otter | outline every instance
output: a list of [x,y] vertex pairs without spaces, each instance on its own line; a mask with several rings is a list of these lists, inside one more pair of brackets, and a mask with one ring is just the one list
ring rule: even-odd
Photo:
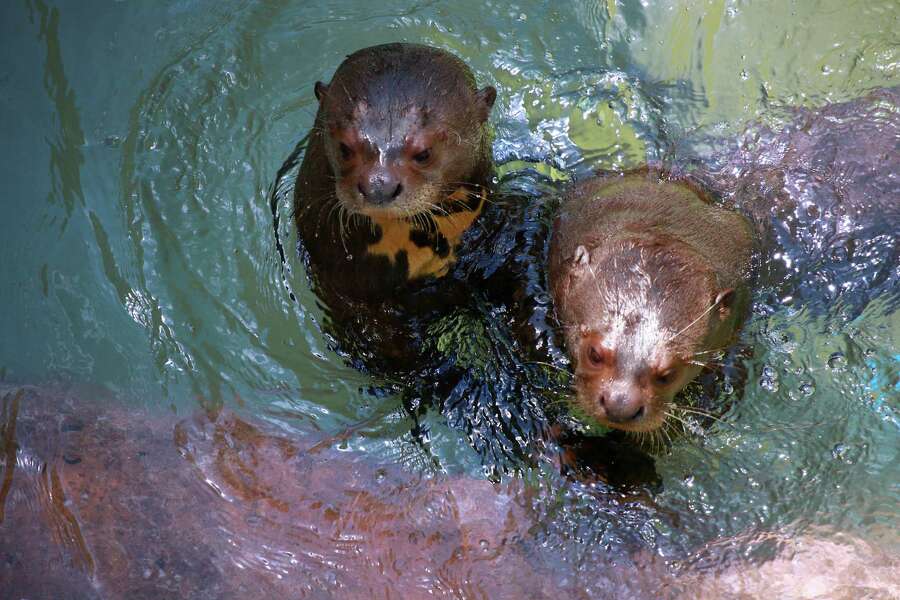
[[695,378],[714,353],[730,345],[745,316],[749,299],[748,280],[754,241],[750,222],[741,215],[713,205],[703,192],[686,181],[671,180],[663,173],[649,170],[616,175],[602,175],[575,185],[566,195],[552,230],[548,264],[549,283],[558,320],[563,327],[565,345],[575,371],[576,407],[606,426],[630,432],[652,432],[663,426],[676,394]]
[[493,169],[487,120],[497,94],[491,85],[478,90],[473,73],[463,61],[448,52],[423,45],[393,43],[361,49],[345,58],[328,84],[316,82],[314,92],[320,104],[294,189],[294,216],[309,274],[320,292],[336,292],[344,299],[385,302],[412,283],[445,276],[455,260],[462,236],[482,212]]

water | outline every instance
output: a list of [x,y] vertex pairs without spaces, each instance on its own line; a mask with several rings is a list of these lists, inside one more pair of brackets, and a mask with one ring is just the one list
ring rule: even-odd
[[[395,532],[444,532],[432,563],[405,562],[397,570],[437,586],[442,570],[479,565],[466,540],[446,533],[452,524],[492,544],[501,536],[494,525],[478,532],[462,506],[503,502],[488,477],[526,506],[491,566],[511,580],[528,565],[550,596],[554,590],[653,597],[672,577],[689,587],[704,544],[712,544],[712,563],[728,570],[731,553],[753,567],[799,540],[858,540],[847,564],[877,564],[872,555],[897,552],[900,417],[897,222],[897,95],[806,117],[795,110],[845,102],[900,83],[896,2],[678,2],[482,3],[353,3],[159,2],[155,4],[8,2],[0,20],[0,92],[5,218],[0,226],[0,332],[0,378],[7,383],[73,386],[76,392],[47,392],[88,424],[108,412],[119,430],[86,427],[80,453],[93,443],[113,457],[127,455],[129,437],[145,419],[158,469],[179,483],[161,491],[174,507],[164,546],[176,552],[178,533],[211,549],[225,591],[263,580],[273,589],[355,590],[346,574],[355,563],[338,543],[320,545],[288,530],[291,523],[307,520],[323,531],[331,524],[309,495],[351,516],[343,534],[379,557]],[[404,407],[410,386],[353,369],[333,350],[321,328],[323,314],[292,255],[284,268],[275,249],[269,195],[282,163],[313,124],[315,80],[327,80],[345,55],[362,46],[396,40],[428,43],[453,51],[471,65],[480,83],[497,86],[495,155],[505,184],[530,199],[531,218],[543,219],[542,202],[563,180],[601,168],[624,168],[652,159],[703,171],[710,183],[750,213],[747,198],[784,191],[798,206],[756,216],[773,231],[752,317],[741,340],[753,353],[738,359],[746,377],[723,419],[655,457],[660,483],[625,492],[562,478],[548,459],[529,460],[520,450],[540,446],[545,406],[519,375],[530,368],[516,346],[496,360],[499,376],[477,396],[464,387],[445,406],[426,401],[414,419]],[[171,433],[179,420],[222,406],[235,411],[267,433],[248,445],[266,449],[274,437],[302,448],[327,439],[327,461],[312,464],[309,490],[297,490],[277,471],[256,473],[274,495],[294,501],[289,516],[227,536],[255,498],[228,495],[242,486],[208,465],[191,472]],[[25,530],[43,495],[29,492],[28,457],[53,464],[55,434],[26,424],[63,419],[52,403],[19,408],[18,447],[10,496],[4,535]],[[113,582],[119,573],[104,557],[117,523],[102,522],[87,503],[68,512],[81,527],[97,581]],[[342,492],[375,493],[385,527],[373,531],[356,522]],[[280,581],[258,561],[234,560],[228,546],[259,556],[307,548],[302,570],[287,560]],[[89,467],[100,482],[103,461],[72,463],[59,450],[59,472],[73,500],[81,489],[67,473]],[[199,457],[221,455],[203,423],[185,430]],[[191,530],[194,505],[178,486],[200,497],[213,520],[208,530]],[[130,572],[152,589],[138,554],[152,542],[142,539],[129,546]],[[15,567],[50,586],[54,564]],[[860,213],[829,209],[854,195],[846,190],[864,190]],[[450,510],[428,504],[435,485],[456,500]],[[362,483],[340,482],[341,466],[357,465]],[[802,128],[779,133],[807,117],[814,142],[802,145]],[[124,504],[139,496],[124,483],[114,488]],[[452,576],[440,590],[465,590],[466,579]],[[803,165],[779,153],[793,139]],[[288,219],[281,219],[285,248],[294,248]],[[488,582],[498,575],[475,569],[470,582]],[[515,315],[500,312],[495,341]],[[136,531],[154,510],[132,511]],[[87,570],[75,568],[59,578],[72,583]],[[380,467],[394,479],[377,492]],[[422,552],[414,546],[395,550],[406,558]],[[224,439],[240,438],[227,420]],[[413,594],[397,576],[392,589]],[[185,580],[204,571],[182,567]],[[238,562],[251,575],[231,576]],[[207,479],[224,491],[211,496]],[[522,424],[512,435],[502,424]]]

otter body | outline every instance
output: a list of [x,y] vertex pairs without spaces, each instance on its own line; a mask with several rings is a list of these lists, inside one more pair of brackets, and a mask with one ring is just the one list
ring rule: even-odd
[[684,182],[669,181],[656,172],[640,172],[595,178],[577,185],[567,195],[553,229],[549,258],[549,282],[558,319],[563,324],[566,349],[574,365],[578,407],[605,425],[628,431],[650,431],[661,427],[674,397],[719,350],[728,346],[743,321],[749,296],[748,277],[753,243],[750,223],[739,214],[713,206],[703,195]]
[[316,83],[315,92],[320,104],[294,191],[295,220],[311,277],[319,291],[359,300],[388,301],[412,282],[445,275],[453,263],[463,234],[481,213],[492,169],[487,119],[497,93],[492,86],[477,90],[471,70],[457,57],[432,47],[407,44],[389,44],[363,49],[349,56],[339,67],[329,85]]

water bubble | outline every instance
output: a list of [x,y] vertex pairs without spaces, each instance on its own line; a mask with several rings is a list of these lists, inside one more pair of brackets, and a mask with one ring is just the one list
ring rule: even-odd
[[346,260],[348,261],[352,261],[353,259],[353,255],[351,254],[347,254],[346,256]]
[[763,369],[762,374],[759,381],[759,385],[765,390],[773,393],[778,391],[779,388],[778,375],[776,371],[773,367],[767,365]]
[[852,465],[858,462],[867,449],[867,444],[846,444],[839,441],[832,449],[832,458],[848,465]]
[[740,72],[740,78],[745,81],[749,79],[749,74],[746,69],[745,69]]
[[802,395],[808,397],[815,393],[815,385],[811,382],[805,382],[800,385],[799,390]]
[[846,360],[845,356],[841,351],[832,353],[827,362],[829,368],[833,370],[838,371],[843,370],[846,366]]

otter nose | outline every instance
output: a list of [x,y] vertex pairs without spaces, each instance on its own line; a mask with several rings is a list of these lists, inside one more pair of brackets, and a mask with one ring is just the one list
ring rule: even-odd
[[639,394],[616,393],[608,396],[606,395],[600,395],[600,402],[604,407],[607,419],[611,422],[616,423],[623,423],[636,420],[643,416],[644,412],[644,407]]
[[402,185],[398,179],[389,173],[385,172],[379,172],[378,174],[374,174],[366,180],[359,183],[358,188],[363,197],[369,202],[376,205],[383,205],[397,198],[401,193],[403,189]]

